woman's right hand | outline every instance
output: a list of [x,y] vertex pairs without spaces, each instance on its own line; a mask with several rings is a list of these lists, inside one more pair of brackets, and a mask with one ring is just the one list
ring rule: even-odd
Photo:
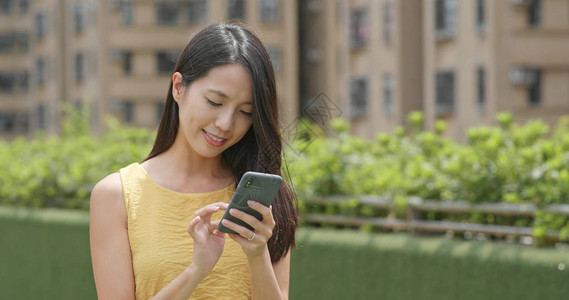
[[196,273],[202,280],[211,271],[219,259],[223,251],[225,242],[225,234],[217,230],[219,221],[211,222],[212,215],[218,211],[227,209],[228,204],[221,202],[208,205],[194,212],[196,217],[188,224],[187,230],[194,242],[193,259],[189,268],[193,268]]

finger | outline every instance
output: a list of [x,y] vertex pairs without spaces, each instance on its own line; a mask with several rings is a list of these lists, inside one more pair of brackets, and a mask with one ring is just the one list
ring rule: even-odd
[[210,222],[210,228],[212,233],[217,233],[219,232],[218,227],[219,229],[219,225],[221,221],[222,220],[215,220],[217,221]]
[[243,221],[248,224],[255,229],[262,229],[263,225],[263,223],[253,216],[237,209],[231,209],[229,212],[231,215]]
[[227,209],[227,204],[222,202],[218,202],[206,206],[202,208],[197,210],[195,213],[196,216],[203,216],[207,214],[211,214],[216,212],[219,210],[223,210]]
[[[253,231],[250,230],[229,220],[223,218],[222,223],[222,224],[228,228],[236,232],[242,237],[246,239],[251,238],[249,237],[253,236]],[[263,236],[259,234],[258,236],[256,233],[256,237],[255,240],[263,241],[264,237]]]
[[230,237],[231,238],[243,247],[247,245],[250,241],[249,241],[241,236],[237,234],[228,234]]
[[217,221],[213,221],[210,223],[212,227],[218,228],[220,221],[221,220],[215,220]]
[[187,227],[187,232],[191,235],[193,236],[193,234],[195,231],[195,227],[200,223],[201,219],[199,216],[196,216],[195,218],[191,220]]
[[247,202],[249,206],[250,207],[260,213],[263,217],[263,223],[269,224],[270,226],[274,227],[275,223],[272,214],[271,209],[258,202],[250,200]]

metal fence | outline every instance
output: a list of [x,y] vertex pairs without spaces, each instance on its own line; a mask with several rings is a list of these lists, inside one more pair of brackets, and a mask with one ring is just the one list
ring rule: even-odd
[[[449,232],[464,233],[469,232],[474,234],[479,233],[498,237],[513,236],[532,236],[533,227],[526,227],[499,225],[481,224],[466,222],[461,222],[429,220],[422,218],[424,212],[446,213],[453,214],[466,214],[475,213],[489,214],[497,216],[511,216],[534,217],[538,209],[535,205],[529,204],[497,203],[480,203],[476,204],[460,201],[440,201],[426,200],[415,197],[409,197],[405,214],[407,218],[383,217],[369,217],[349,216],[336,214],[314,213],[301,213],[301,220],[309,224],[329,224],[361,227],[366,225],[378,228],[397,231],[404,230],[412,232],[435,232],[444,233]],[[331,196],[327,197],[304,200],[305,205],[321,206],[330,205],[339,205],[357,202],[358,205],[371,207],[389,211],[393,209],[395,205],[393,199],[379,196],[360,196],[356,197],[346,196]],[[558,205],[549,205],[541,210],[545,213],[551,213],[556,215],[569,216],[569,205],[562,204]],[[545,234],[548,238],[559,240],[559,231],[549,230]]]

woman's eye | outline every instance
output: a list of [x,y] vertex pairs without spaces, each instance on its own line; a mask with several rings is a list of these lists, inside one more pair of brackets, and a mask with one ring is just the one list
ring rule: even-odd
[[216,106],[221,106],[221,104],[219,103],[215,103],[217,102],[211,101],[212,100],[206,98],[209,104],[211,104],[213,106],[218,107]]
[[251,112],[241,111],[241,112],[244,116],[251,117],[252,115],[252,113]]

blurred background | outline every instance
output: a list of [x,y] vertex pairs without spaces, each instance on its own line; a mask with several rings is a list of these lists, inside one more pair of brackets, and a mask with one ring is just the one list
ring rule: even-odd
[[449,123],[446,135],[465,142],[465,131],[469,126],[495,124],[494,114],[504,111],[511,112],[517,122],[538,118],[552,125],[569,110],[569,2],[564,0],[415,0],[411,1],[377,0],[180,0],[176,1],[82,0],[1,0],[0,5],[0,134],[7,138],[31,134],[39,129],[53,134],[61,131],[59,102],[91,106],[93,128],[100,131],[104,114],[112,114],[123,122],[155,129],[161,116],[172,69],[182,49],[193,35],[208,23],[239,20],[254,29],[265,43],[277,73],[278,89],[284,124],[291,123],[314,97],[323,91],[342,111],[341,117],[351,123],[353,134],[373,138],[378,131],[391,132],[405,121],[405,115],[414,110],[424,111],[426,128],[433,129],[436,120],[441,119]]
[[291,264],[291,299],[563,299],[569,292],[569,141],[569,24],[569,0],[0,0],[0,299],[96,299],[89,249],[89,195],[95,183],[110,173],[147,156],[154,140],[175,62],[190,38],[210,23],[239,22],[252,28],[265,44],[275,70],[289,176],[298,197],[301,222]]

